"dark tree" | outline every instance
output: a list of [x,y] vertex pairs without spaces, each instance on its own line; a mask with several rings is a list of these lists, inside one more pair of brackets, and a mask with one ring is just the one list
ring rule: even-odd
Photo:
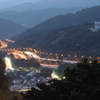
[[47,85],[43,83],[37,84],[38,89],[32,88],[31,91],[28,91],[24,94],[22,94],[23,98],[23,100],[100,100],[100,65],[96,62],[98,61],[93,61],[92,65],[91,63],[90,65],[86,60],[81,63],[78,63],[75,67],[71,69],[67,67],[65,71],[64,70],[65,79],[60,80],[54,79],[48,82],[50,84],[48,85]]
[[50,68],[45,68],[41,69],[40,73],[41,71],[41,76],[46,77],[51,77],[52,71],[52,69]]
[[9,79],[7,75],[5,75],[5,70],[6,66],[4,62],[3,63],[2,59],[0,59],[0,88],[4,90],[9,90]]

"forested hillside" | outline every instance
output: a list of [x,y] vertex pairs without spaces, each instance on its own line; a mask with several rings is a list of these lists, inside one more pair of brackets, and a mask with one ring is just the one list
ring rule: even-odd
[[[54,31],[49,32],[40,34],[34,34],[33,37],[31,37],[27,38],[27,37],[23,39],[23,42],[17,42],[16,43],[16,48],[17,46],[26,47],[31,47],[35,48],[40,49],[43,51],[50,52],[59,53],[68,54],[72,54],[72,55],[76,54],[80,55],[84,54],[88,56],[88,55],[97,55],[99,54],[100,46],[99,47],[100,41],[99,42],[100,35],[100,31],[96,32],[92,32],[91,29],[92,26],[93,28],[93,24],[85,23],[86,24],[74,26],[70,27],[60,28]],[[20,43],[20,45],[18,44]],[[95,51],[95,54],[94,53]]]
[[[16,41],[15,47],[19,46],[19,42],[21,47],[31,47],[47,51],[53,52],[57,52],[67,54],[65,53],[72,54],[84,54],[88,55],[90,54],[92,55],[95,51],[95,55],[97,55],[98,55],[100,47],[99,46],[99,40],[100,32],[97,32],[95,33],[91,31],[91,27],[93,27],[93,22],[99,20],[99,15],[100,6],[98,6],[94,7],[88,8],[78,12],[75,14],[67,14],[62,16],[58,16],[50,19],[32,28],[27,30],[26,32],[22,33],[15,37],[12,38]],[[97,54],[96,53],[97,51]]]

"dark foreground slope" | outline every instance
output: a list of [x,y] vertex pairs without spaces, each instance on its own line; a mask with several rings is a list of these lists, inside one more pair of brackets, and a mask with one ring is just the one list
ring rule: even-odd
[[0,18],[0,37],[1,39],[10,38],[15,35],[17,35],[17,34],[22,32],[26,30],[27,28],[23,26],[22,26],[19,24],[17,24],[9,20],[4,19]]
[[[93,61],[92,64],[89,64],[86,59],[82,62],[84,63],[78,63],[77,66],[76,66],[71,69],[70,68],[66,66],[67,67],[65,71],[64,72],[65,79],[58,80],[56,79],[51,80],[48,85],[46,85],[43,83],[36,84],[38,85],[36,86],[40,88],[38,90],[34,88],[33,88],[25,93],[22,94],[23,98],[23,100],[35,100],[33,99],[38,100],[100,100],[100,64],[97,63],[97,61]],[[17,100],[19,100],[18,98]]]

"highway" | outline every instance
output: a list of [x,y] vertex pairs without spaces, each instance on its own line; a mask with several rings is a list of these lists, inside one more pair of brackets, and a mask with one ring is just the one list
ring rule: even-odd
[[54,65],[46,64],[40,64],[41,66],[49,68],[58,68],[58,65]]
[[[58,59],[51,58],[53,59],[49,58],[44,58],[38,55],[38,54],[51,55],[52,55],[52,53],[48,54],[50,53],[41,52],[36,50],[37,49],[27,48],[7,48],[10,46],[8,44],[10,43],[8,42],[15,43],[15,41],[7,39],[3,40],[5,41],[1,40],[0,41],[0,45],[1,43],[0,50],[0,51],[7,52],[8,55],[12,55],[11,54],[13,55],[15,59],[23,59],[28,60],[34,58],[39,60],[37,61],[41,60],[44,61],[44,60],[57,62],[57,61],[61,61],[61,60],[57,58]],[[40,62],[40,63],[42,66],[52,68],[50,67],[54,68],[57,68],[59,66],[57,65],[43,64]],[[63,59],[63,62],[66,63],[77,63],[80,61],[70,60]],[[56,56],[59,54],[55,54]],[[60,55],[63,56],[63,54]]]

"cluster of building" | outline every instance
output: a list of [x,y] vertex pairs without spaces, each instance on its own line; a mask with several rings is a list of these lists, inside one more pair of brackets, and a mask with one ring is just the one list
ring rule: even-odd
[[[36,84],[39,83],[48,83],[48,81],[52,78],[47,77],[45,78],[39,75],[41,74],[38,72],[32,71],[30,72],[25,75],[24,74],[20,75],[19,74],[19,78],[16,78],[12,80],[12,85],[10,86],[10,90],[13,91],[26,91],[32,88],[32,87],[37,88],[38,88]],[[15,72],[14,73],[17,75]]]

